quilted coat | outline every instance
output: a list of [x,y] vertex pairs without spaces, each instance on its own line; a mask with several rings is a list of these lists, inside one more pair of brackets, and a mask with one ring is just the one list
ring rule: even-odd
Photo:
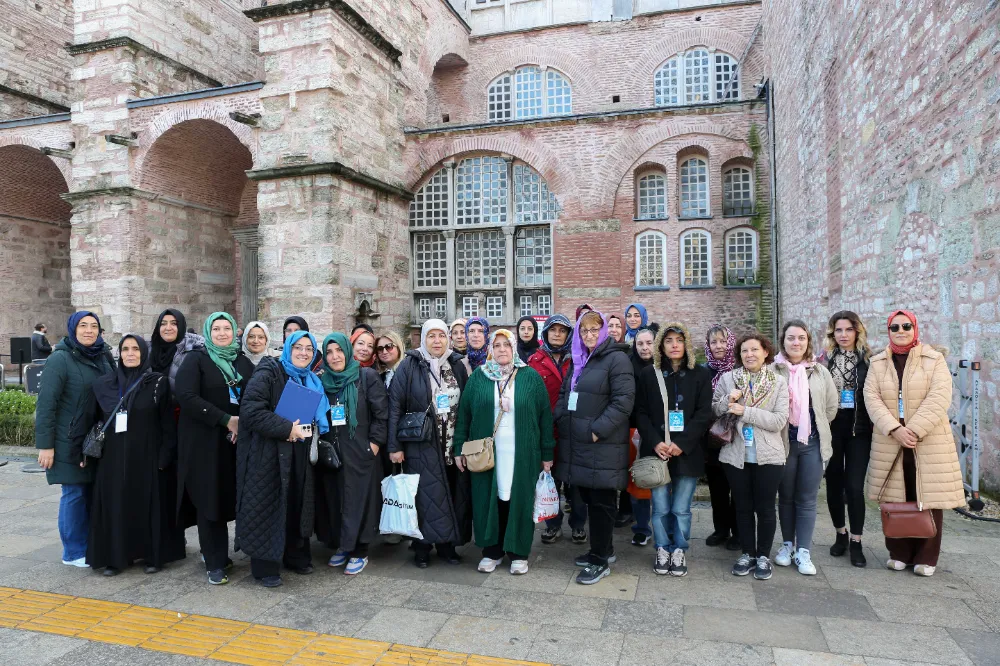
[[[770,393],[757,407],[746,407],[744,414],[739,421],[736,435],[730,443],[723,446],[719,453],[719,461],[743,470],[745,461],[745,445],[741,432],[744,424],[754,425],[754,436],[757,452],[757,465],[784,465],[788,456],[787,439],[783,441],[782,432],[787,426],[789,404],[788,387],[784,377],[777,373],[775,384]],[[735,387],[732,370],[722,376],[713,395],[713,409],[717,419],[727,412],[729,395]]]
[[[827,368],[822,363],[814,363],[805,370],[808,381],[810,398],[810,407],[814,413],[816,426],[820,439],[820,446],[822,461],[825,468],[833,454],[832,445],[832,436],[830,424],[837,415],[839,408],[839,395],[832,376]],[[789,382],[789,368],[783,363],[775,363],[773,367],[776,373]],[[788,422],[782,430],[782,436],[786,451],[790,450]]]
[[[952,400],[952,377],[943,354],[930,346],[921,343],[909,352],[903,375],[904,424],[919,437],[915,452],[918,498],[926,509],[947,509],[965,506],[965,498],[956,446],[948,418],[948,410]],[[866,404],[874,426],[869,475],[869,498],[875,501],[901,446],[889,433],[899,426],[897,406],[900,385],[891,352],[887,350],[872,358],[864,389]],[[901,463],[892,472],[882,501],[903,502],[906,497]]]

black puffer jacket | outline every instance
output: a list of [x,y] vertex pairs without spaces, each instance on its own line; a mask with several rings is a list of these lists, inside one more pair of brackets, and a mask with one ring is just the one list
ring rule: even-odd
[[[430,366],[419,352],[410,350],[397,368],[390,387],[388,447],[390,453],[403,451],[405,455],[404,469],[406,473],[421,475],[416,500],[420,529],[426,542],[462,545],[471,539],[471,486],[468,472],[459,472],[453,465],[451,470],[446,469],[443,449],[435,429],[431,441],[416,442],[400,442],[397,438],[398,424],[403,415],[410,412],[425,412],[432,403],[432,395],[429,377]],[[449,365],[457,380],[460,390],[464,390],[468,376],[460,354],[452,353],[448,359]]]
[[[265,356],[254,371],[241,400],[239,433],[237,447],[237,506],[235,547],[252,557],[270,561],[282,561],[285,544],[288,491],[293,467],[293,447],[300,447],[294,454],[308,456],[309,442],[287,442],[293,423],[274,413],[288,379],[287,373],[276,359]],[[302,491],[300,535],[307,540],[313,531],[314,513],[312,466],[306,463]]]
[[[634,370],[626,352],[629,345],[616,343],[609,337],[594,351],[581,373],[575,389],[579,393],[575,411],[569,411],[568,406],[573,372],[572,367],[566,374],[554,412],[559,434],[555,478],[568,484],[589,488],[606,488],[625,489],[628,483],[629,441],[629,418],[634,404],[635,388]],[[595,443],[592,434],[599,438]]]

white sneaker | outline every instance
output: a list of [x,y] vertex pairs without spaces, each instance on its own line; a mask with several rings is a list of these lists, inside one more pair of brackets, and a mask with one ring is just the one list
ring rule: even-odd
[[891,570],[897,571],[901,571],[906,568],[906,564],[900,560],[889,559],[886,564],[887,568]]
[[798,573],[805,575],[816,575],[817,570],[811,559],[810,550],[799,548],[794,557],[795,562],[798,568]]
[[72,561],[62,560],[63,565],[73,566],[80,568],[86,568],[89,566],[86,561],[86,557],[82,557]]
[[486,557],[484,557],[480,562],[478,566],[478,571],[484,573],[492,573],[502,563],[502,559],[496,560]]
[[794,550],[793,542],[784,542],[780,548],[774,560],[774,563],[779,566],[786,567],[791,565],[792,561],[792,557]]
[[918,564],[914,566],[914,572],[916,575],[928,577],[933,575],[936,571],[936,567],[934,566],[922,564]]
[[510,566],[510,575],[522,575],[528,573],[528,562],[525,560],[513,560]]

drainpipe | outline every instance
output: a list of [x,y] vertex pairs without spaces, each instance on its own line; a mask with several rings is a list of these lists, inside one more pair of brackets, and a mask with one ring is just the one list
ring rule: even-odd
[[774,316],[772,327],[772,339],[777,340],[779,322],[781,321],[779,297],[780,293],[777,260],[779,245],[779,240],[777,224],[777,210],[778,204],[776,178],[777,167],[776,158],[776,141],[774,111],[774,100],[773,81],[769,78],[766,82],[766,115],[771,167],[770,172],[770,196],[771,200],[770,213],[770,227],[772,251],[771,256],[771,279]]

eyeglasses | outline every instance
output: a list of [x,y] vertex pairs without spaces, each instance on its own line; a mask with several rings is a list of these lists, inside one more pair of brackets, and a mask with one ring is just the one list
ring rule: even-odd
[[384,345],[376,346],[376,352],[381,353],[384,351],[391,351],[396,348],[394,344],[390,342]]
[[590,335],[599,334],[601,329],[599,328],[585,328],[580,330],[583,335]]
[[912,323],[904,323],[902,324],[893,324],[889,326],[889,330],[894,333],[899,332],[901,327],[903,331],[910,332],[913,328]]
[[312,346],[306,347],[298,345],[293,345],[292,350],[296,352],[301,352],[311,354],[313,354],[315,350]]

